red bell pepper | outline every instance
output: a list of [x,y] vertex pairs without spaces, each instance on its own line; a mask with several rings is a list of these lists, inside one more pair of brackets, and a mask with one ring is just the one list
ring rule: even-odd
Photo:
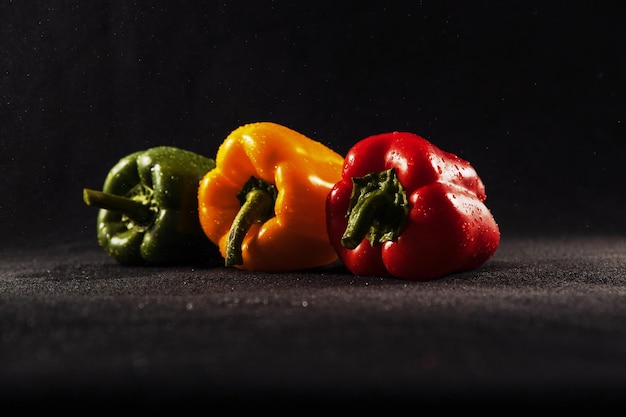
[[485,187],[474,168],[466,161],[451,153],[445,152],[418,135],[406,132],[391,132],[368,137],[356,143],[347,153],[344,162],[341,180],[335,184],[328,194],[326,204],[327,230],[332,246],[347,269],[356,275],[392,276],[408,280],[428,280],[442,277],[451,273],[475,269],[492,257],[500,244],[500,230],[492,214],[485,204]]

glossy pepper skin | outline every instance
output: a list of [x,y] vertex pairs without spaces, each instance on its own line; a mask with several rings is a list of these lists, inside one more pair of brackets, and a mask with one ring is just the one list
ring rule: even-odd
[[485,186],[469,162],[442,150],[418,135],[407,132],[389,132],[368,137],[356,143],[347,153],[340,181],[334,185],[328,196],[326,204],[328,234],[332,244],[346,268],[356,275],[392,276],[403,279],[421,281],[439,278],[451,273],[475,269],[491,258],[499,246],[500,234],[498,225],[485,203]]
[[329,265],[338,259],[328,239],[325,221],[325,199],[332,186],[341,178],[342,156],[321,143],[282,125],[270,122],[258,122],[244,125],[231,132],[220,146],[216,155],[216,168],[205,175],[200,184],[198,195],[200,222],[207,237],[218,246],[226,266],[246,270],[270,272],[301,270]]
[[127,155],[112,167],[105,179],[102,191],[84,188],[83,199],[87,205],[99,207],[97,218],[97,236],[99,244],[110,256],[123,265],[168,265],[192,262],[204,262],[209,258],[220,258],[216,246],[206,238],[199,223],[197,205],[197,191],[200,179],[216,165],[214,160],[190,151],[170,146],[159,146]]

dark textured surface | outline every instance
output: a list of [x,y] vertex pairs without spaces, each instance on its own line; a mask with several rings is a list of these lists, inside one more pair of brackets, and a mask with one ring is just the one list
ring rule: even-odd
[[479,270],[452,275],[436,281],[410,282],[389,278],[352,277],[338,265],[320,270],[289,274],[250,273],[218,267],[135,268],[118,266],[90,241],[43,250],[4,250],[0,276],[0,320],[2,324],[2,353],[0,361],[0,399],[13,401],[46,400],[62,403],[101,401],[104,406],[128,402],[144,406],[229,401],[284,405],[294,401],[315,404],[400,404],[445,405],[465,403],[490,405],[502,400],[520,405],[599,406],[620,402],[626,374],[626,238],[581,236],[565,238],[505,238],[496,256]]

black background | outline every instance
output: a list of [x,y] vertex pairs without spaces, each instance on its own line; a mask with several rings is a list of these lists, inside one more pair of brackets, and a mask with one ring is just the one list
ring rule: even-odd
[[290,2],[195,2],[57,1],[5,2],[0,6],[1,60],[0,238],[9,245],[95,239],[95,210],[82,202],[82,187],[98,188],[113,163],[130,152],[164,144],[183,147],[212,157],[227,134],[242,124],[257,121],[273,121],[291,127],[343,154],[357,141],[372,134],[396,130],[412,131],[471,162],[487,186],[488,204],[505,235],[545,233],[624,233],[623,198],[626,100],[624,7],[621,2],[485,1],[420,1],[410,2]]

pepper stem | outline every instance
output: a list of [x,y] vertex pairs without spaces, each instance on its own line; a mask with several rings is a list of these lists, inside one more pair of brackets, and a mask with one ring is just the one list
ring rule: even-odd
[[396,240],[405,224],[409,209],[405,190],[398,179],[394,168],[385,171],[371,173],[365,176],[353,178],[353,188],[348,211],[346,215],[348,220],[346,229],[341,239],[342,245],[348,249],[355,249],[365,237],[374,246],[389,241]]
[[85,188],[83,191],[83,200],[87,205],[109,210],[121,212],[136,223],[141,224],[150,223],[154,218],[154,211],[150,209],[149,205],[140,202],[127,197],[111,194],[96,190]]
[[225,260],[225,266],[243,265],[242,247],[243,241],[251,226],[256,223],[263,223],[275,215],[274,210],[277,193],[275,186],[255,177],[251,177],[242,188],[237,196],[241,203],[241,207],[234,220],[231,226],[227,241]]

